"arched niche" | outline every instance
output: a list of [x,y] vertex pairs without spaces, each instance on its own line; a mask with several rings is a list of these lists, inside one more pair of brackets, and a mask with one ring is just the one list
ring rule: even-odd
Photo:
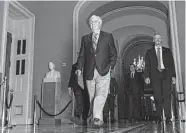
[[[125,7],[123,7],[126,12],[126,10],[130,13],[128,14],[129,16],[131,12],[129,10],[134,11],[142,7],[143,10],[138,10],[142,12],[143,12],[145,7],[147,15],[153,16],[158,18],[164,20],[167,25],[166,26],[168,30],[167,31],[167,36],[168,34],[170,40],[166,40],[171,44],[171,47],[173,52],[175,63],[176,72],[177,76],[176,81],[176,90],[179,92],[183,92],[183,88],[181,68],[180,64],[181,64],[180,58],[179,45],[178,34],[177,23],[176,14],[175,1],[138,1],[140,2],[134,1],[121,1],[124,2],[129,2],[131,4],[130,2],[146,4],[145,3],[148,5],[138,5]],[[87,24],[87,21],[91,13],[96,13],[96,12],[100,13],[102,12],[97,10],[101,8],[99,7],[103,6],[104,11],[101,16],[106,23],[106,20],[112,20],[109,16],[114,13],[116,15],[111,15],[116,17],[118,13],[116,13],[120,11],[119,8],[122,9],[119,4],[116,3],[120,1],[116,1],[115,0],[116,4],[114,4],[115,8],[108,8],[104,7],[107,4],[112,2],[114,1],[90,1],[82,0],[84,1],[79,1],[75,7],[73,15],[73,62],[76,62],[77,58],[77,51],[79,50],[80,46],[80,41],[82,36],[90,32],[89,28]],[[181,119],[185,119],[184,117],[183,110],[183,104],[180,103],[180,108],[182,108],[179,112],[180,116]],[[158,8],[159,7],[163,7],[163,10]],[[148,12],[152,12],[149,15]],[[152,8],[152,5],[156,5],[154,6]],[[131,7],[134,8],[131,10]],[[123,15],[127,16],[126,14]],[[155,12],[155,16],[154,15]]]
[[80,47],[81,39],[82,36],[90,32],[90,30],[88,26],[87,21],[91,14],[95,14],[100,15],[103,19],[104,25],[108,21],[115,19],[113,18],[115,17],[128,16],[132,14],[134,15],[134,13],[139,14],[139,13],[144,14],[151,16],[153,15],[154,16],[165,21],[167,21],[167,17],[168,9],[167,11],[168,3],[169,2],[149,1],[139,1],[141,2],[135,1],[81,1],[79,2],[78,2],[74,10],[73,19],[73,54],[74,52],[73,58],[73,62],[75,62],[77,58],[77,54],[76,54]]

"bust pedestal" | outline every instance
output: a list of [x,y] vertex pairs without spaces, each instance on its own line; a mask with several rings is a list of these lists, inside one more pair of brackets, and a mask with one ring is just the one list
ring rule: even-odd
[[[42,97],[41,95],[42,103],[41,101],[43,109],[48,113],[53,115],[58,113],[62,110],[60,110],[61,104],[60,106],[61,100],[61,83],[60,78],[54,77],[45,77],[42,84]],[[60,120],[59,116],[50,116],[46,114],[42,111],[41,112],[41,117],[39,121],[39,124],[60,125],[61,125],[61,118]]]

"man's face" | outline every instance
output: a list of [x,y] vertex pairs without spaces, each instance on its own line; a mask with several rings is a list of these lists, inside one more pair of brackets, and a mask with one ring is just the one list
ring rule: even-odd
[[90,22],[90,27],[92,31],[93,32],[97,31],[101,29],[101,23],[98,19],[93,17],[90,21],[89,24]]
[[133,72],[135,71],[135,66],[134,65],[130,65],[130,71]]
[[49,69],[51,70],[55,68],[55,65],[51,62],[49,62]]
[[153,37],[153,41],[154,41],[156,46],[161,46],[162,44],[163,39],[160,35],[156,35]]

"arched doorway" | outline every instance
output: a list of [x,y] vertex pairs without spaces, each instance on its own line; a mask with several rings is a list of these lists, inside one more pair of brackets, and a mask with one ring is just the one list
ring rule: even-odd
[[[170,43],[175,59],[176,69],[176,73],[178,76],[177,81],[176,88],[178,92],[183,91],[182,77],[181,72],[180,60],[179,49],[178,35],[176,31],[177,31],[177,27],[175,12],[175,6],[174,8],[175,3],[172,1],[159,2],[159,1],[122,1],[95,1],[97,2],[89,1],[80,1],[75,8],[74,12],[73,21],[73,62],[75,62],[77,58],[77,54],[76,54],[80,47],[81,36],[91,31],[88,29],[87,21],[91,14],[95,14],[101,16],[103,20],[103,29],[107,31],[112,33],[119,28],[123,27],[127,27],[126,22],[130,22],[130,26],[143,25],[150,27],[164,36],[165,45],[168,46]],[[180,119],[184,119],[183,110],[181,103],[180,106]],[[152,20],[153,22],[146,23],[146,19],[142,18],[145,16],[149,16],[149,20]],[[135,21],[139,14],[144,15],[144,16],[139,18],[142,21]],[[121,55],[118,55],[118,61],[122,62],[121,61]],[[120,67],[121,72],[122,72],[122,67]],[[159,24],[156,22],[159,21]],[[158,26],[154,26],[157,24]],[[159,26],[163,25],[163,27]],[[152,36],[152,34],[149,35]],[[118,49],[121,50],[121,48]]]
[[118,111],[119,119],[126,119],[128,116],[128,99],[127,92],[125,86],[125,76],[128,74],[129,70],[129,65],[133,63],[135,57],[136,61],[138,61],[139,56],[141,57],[145,57],[146,50],[153,47],[153,41],[151,36],[145,36],[139,35],[126,42],[126,44],[122,51],[122,72],[120,76],[122,76],[123,81],[124,81],[120,86],[118,98]]

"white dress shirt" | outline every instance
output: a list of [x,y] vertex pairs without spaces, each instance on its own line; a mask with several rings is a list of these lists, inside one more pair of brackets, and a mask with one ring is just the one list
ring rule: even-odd
[[165,67],[163,61],[162,50],[162,46],[155,46],[156,54],[157,56],[157,49],[160,48],[160,61],[161,69],[165,69]]
[[131,78],[134,78],[135,72],[131,72]]

